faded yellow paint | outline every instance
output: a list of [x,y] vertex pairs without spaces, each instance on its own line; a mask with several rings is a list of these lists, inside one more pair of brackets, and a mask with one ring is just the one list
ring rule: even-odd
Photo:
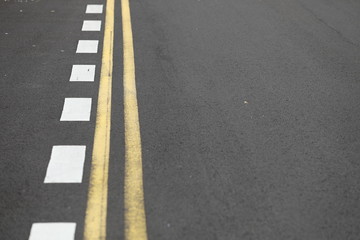
[[122,14],[123,40],[123,44],[124,80],[124,111],[125,133],[125,179],[124,183],[125,221],[125,240],[146,240],[147,238],[146,222],[144,202],[143,183],[142,158],[141,140],[139,119],[136,89],[135,72],[134,51],[129,0],[121,0]]
[[114,15],[114,0],[107,0],[106,7],[105,25],[102,57],[102,61],[98,100],[95,131],[92,156],[92,161],[89,188],[87,206],[85,218],[84,233],[84,240],[106,240],[106,234],[107,201],[108,197],[108,175],[109,161],[110,141],[111,119],[111,99],[112,83],[113,61]]

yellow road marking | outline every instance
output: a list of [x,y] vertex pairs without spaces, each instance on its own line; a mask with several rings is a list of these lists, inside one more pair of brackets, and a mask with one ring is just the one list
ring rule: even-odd
[[112,82],[113,60],[114,4],[114,0],[107,0],[106,10],[103,49],[100,81],[99,90],[94,141],[92,157],[92,162],[90,179],[87,205],[84,230],[84,240],[106,240],[106,224],[107,208],[108,186],[108,174],[109,160],[110,140],[111,118],[111,100]]
[[124,78],[124,111],[125,133],[125,181],[124,185],[125,219],[125,240],[147,240],[146,222],[144,202],[143,183],[142,160],[141,140],[136,89],[133,41],[129,0],[121,0],[122,14],[123,38],[123,44]]

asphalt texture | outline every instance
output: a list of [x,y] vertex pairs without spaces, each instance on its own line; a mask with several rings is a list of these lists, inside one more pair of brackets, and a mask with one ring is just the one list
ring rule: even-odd
[[[134,41],[137,85],[143,154],[144,188],[148,235],[149,239],[260,240],[360,240],[360,2],[356,0],[271,0],[187,0],[183,1],[167,0],[138,1],[131,0],[131,7]],[[104,15],[85,16],[85,5],[97,0],[76,1],[36,0],[27,2],[10,0],[0,3],[0,153],[0,239],[8,240],[28,239],[32,222],[77,222],[76,239],[82,239],[90,170],[98,88],[99,70],[94,84],[70,83],[69,78],[72,64],[96,64],[100,70],[101,53],[89,55],[75,54],[78,39],[96,39],[102,44],[103,32],[81,33],[82,20],[104,19]],[[116,2],[110,170],[109,174],[108,239],[123,239],[123,207],[124,143],[122,79],[122,38],[120,1]],[[87,146],[83,184],[43,184],[52,145],[83,144]],[[64,97],[93,97],[91,122],[59,122]]]

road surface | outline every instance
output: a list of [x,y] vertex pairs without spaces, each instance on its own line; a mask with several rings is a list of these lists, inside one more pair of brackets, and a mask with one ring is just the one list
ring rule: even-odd
[[155,0],[149,1],[129,0],[84,0],[1,0],[0,5],[0,153],[0,240],[92,240],[109,239],[142,240],[147,239],[196,240],[360,240],[360,2],[356,0],[225,0]]

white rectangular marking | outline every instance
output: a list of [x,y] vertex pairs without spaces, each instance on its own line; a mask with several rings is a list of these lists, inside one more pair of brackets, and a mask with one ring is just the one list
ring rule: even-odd
[[61,121],[89,121],[90,119],[91,107],[92,99],[90,98],[65,98],[62,114],[60,120]]
[[73,65],[71,74],[70,79],[70,81],[89,82],[93,82],[95,77],[95,65]]
[[100,31],[101,29],[101,21],[99,20],[84,20],[83,22],[82,31]]
[[77,48],[76,53],[97,53],[98,49],[98,40],[79,40]]
[[33,223],[32,226],[30,233],[29,240],[74,240],[75,237],[76,223],[66,223],[60,222],[58,223]]
[[101,4],[88,4],[86,9],[86,13],[89,14],[101,14],[103,11],[103,5]]
[[86,146],[64,145],[66,146],[53,146],[50,159],[45,178],[44,183],[81,183],[83,176],[83,170],[85,158]]

